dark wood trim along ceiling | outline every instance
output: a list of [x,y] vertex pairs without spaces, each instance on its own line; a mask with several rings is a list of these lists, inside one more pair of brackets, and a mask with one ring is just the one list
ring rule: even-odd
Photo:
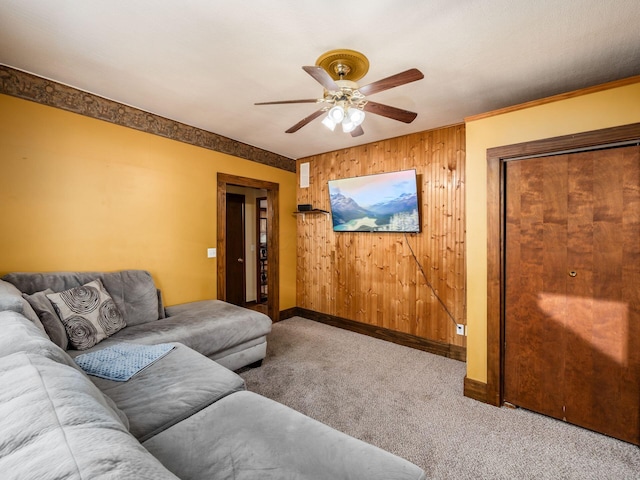
[[174,140],[242,158],[295,173],[296,167],[295,160],[233,140],[223,136],[178,122],[55,82],[2,65],[0,65],[0,93],[46,105]]

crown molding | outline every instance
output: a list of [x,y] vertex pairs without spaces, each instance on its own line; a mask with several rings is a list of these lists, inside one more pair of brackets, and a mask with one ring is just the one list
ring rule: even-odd
[[204,130],[191,126],[95,95],[87,92],[0,64],[0,93],[31,101],[144,132],[245,159],[295,173],[296,167],[295,160]]
[[491,111],[471,116],[465,117],[464,121],[466,123],[504,114],[526,109],[555,102],[595,93],[606,90],[625,86],[640,83],[640,75],[617,80],[602,84],[584,88],[577,90],[559,94],[544,98]]

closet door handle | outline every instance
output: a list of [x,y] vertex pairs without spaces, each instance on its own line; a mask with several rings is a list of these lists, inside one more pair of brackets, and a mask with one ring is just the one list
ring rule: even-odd
[[237,261],[240,263],[244,263],[244,260],[242,258],[238,258]]
[[577,276],[577,272],[572,270],[573,271],[569,271],[569,273],[568,273],[570,277],[575,277]]

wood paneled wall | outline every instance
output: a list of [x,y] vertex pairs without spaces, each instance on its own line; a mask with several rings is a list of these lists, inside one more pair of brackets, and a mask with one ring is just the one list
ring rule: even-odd
[[[465,346],[465,337],[456,335],[455,323],[466,324],[465,293],[465,125],[456,125],[297,160],[298,177],[301,163],[310,163],[310,187],[297,189],[297,203],[329,211],[328,180],[409,169],[417,170],[422,230],[419,234],[333,232],[330,216],[319,214],[298,215],[297,268],[297,306],[307,309],[452,345]],[[455,320],[451,319],[424,279],[406,241],[410,243],[429,281]]]

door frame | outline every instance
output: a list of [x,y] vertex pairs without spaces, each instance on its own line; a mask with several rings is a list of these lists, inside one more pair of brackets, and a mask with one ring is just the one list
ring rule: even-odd
[[217,299],[226,300],[226,287],[225,283],[226,275],[226,202],[227,185],[233,185],[251,188],[263,189],[267,191],[267,223],[271,227],[267,229],[267,254],[270,267],[267,272],[267,286],[269,293],[267,300],[268,316],[275,322],[279,320],[279,200],[279,184],[271,182],[227,174],[218,172],[217,177],[217,251],[218,255],[217,264]]
[[[505,273],[504,269],[505,247],[505,197],[506,165],[508,161],[520,158],[558,154],[573,151],[598,149],[634,141],[640,141],[640,123],[621,126],[493,148],[487,150],[487,381],[484,402],[500,407],[504,402],[503,384],[504,380],[504,336],[505,320],[504,311]],[[472,385],[470,381],[466,387],[478,389],[477,385]],[[473,397],[481,400],[479,392]]]

